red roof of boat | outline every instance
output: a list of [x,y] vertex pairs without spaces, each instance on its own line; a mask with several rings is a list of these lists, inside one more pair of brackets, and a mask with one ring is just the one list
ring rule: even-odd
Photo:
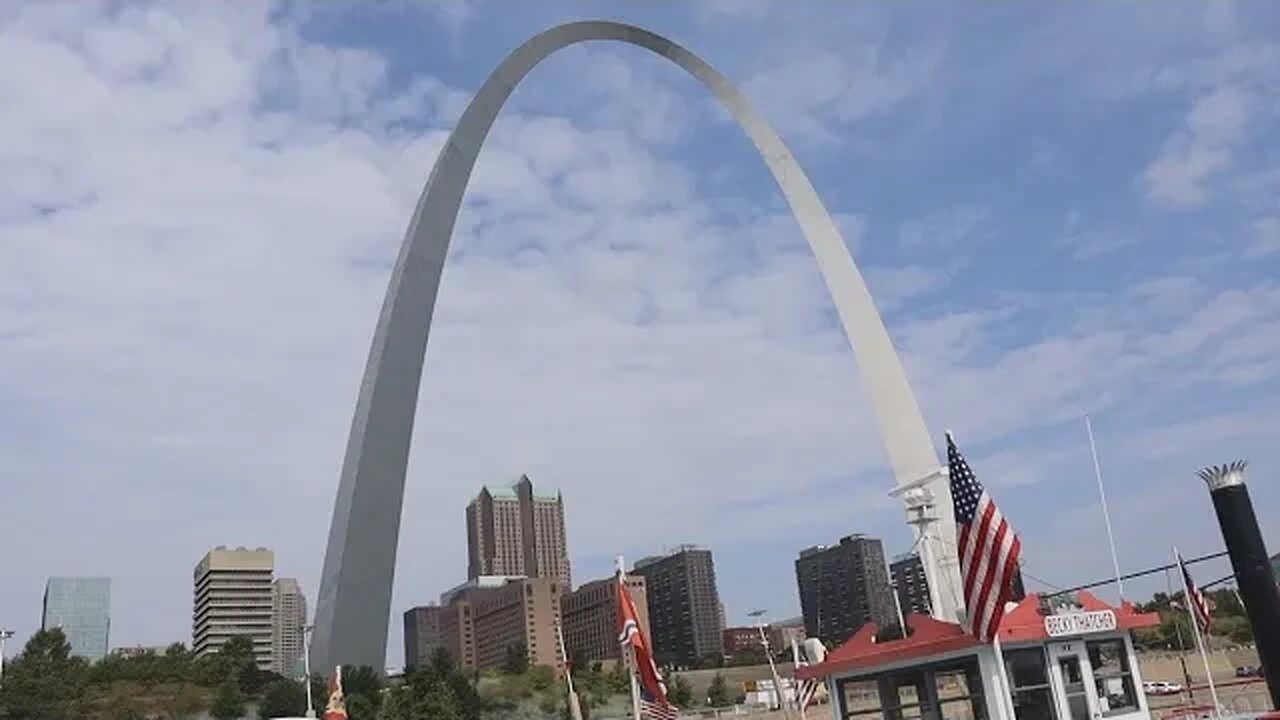
[[[873,639],[879,628],[873,623],[866,623],[845,643],[830,653],[823,663],[797,668],[796,675],[801,678],[819,678],[835,673],[875,668],[908,660],[923,659],[970,648],[980,645],[956,623],[943,622],[922,614],[912,613],[905,619],[912,632],[907,638],[876,643]],[[1040,612],[1040,596],[1031,594],[1006,613],[999,629],[999,637],[1006,644],[1049,640],[1043,616]],[[1076,595],[1084,612],[1111,610],[1116,614],[1117,630],[1129,630],[1159,625],[1159,616],[1154,613],[1139,613],[1133,605],[1127,602],[1118,607],[1108,605],[1090,593],[1079,591]]]

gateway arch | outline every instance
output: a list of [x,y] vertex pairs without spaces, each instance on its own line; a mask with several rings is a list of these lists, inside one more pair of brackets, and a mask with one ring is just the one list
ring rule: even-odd
[[[568,45],[607,39],[642,47],[677,64],[707,87],[749,136],[782,191],[816,259],[861,371],[899,489],[927,486],[933,493],[938,521],[929,531],[935,551],[924,559],[931,587],[959,585],[950,496],[931,438],[892,342],[852,256],[810,181],[779,136],[725,77],[685,48],[653,32],[617,22],[587,21],[563,24],[536,35],[507,56],[477,92],[439,154],[413,214],[392,272],[360,389],[341,474],[322,572],[311,654],[315,668],[346,664],[383,668],[407,463],[427,340],[450,239],[468,180],[487,134],[505,101],[523,77],[544,58]],[[935,614],[954,619],[957,605],[954,592],[935,592]]]

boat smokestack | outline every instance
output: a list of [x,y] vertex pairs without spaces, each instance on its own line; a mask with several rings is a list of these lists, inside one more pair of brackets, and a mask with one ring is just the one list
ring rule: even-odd
[[1237,461],[1227,465],[1206,468],[1197,473],[1208,485],[1238,587],[1253,633],[1261,666],[1265,675],[1273,706],[1280,709],[1280,589],[1258,523],[1245,481],[1246,461]]

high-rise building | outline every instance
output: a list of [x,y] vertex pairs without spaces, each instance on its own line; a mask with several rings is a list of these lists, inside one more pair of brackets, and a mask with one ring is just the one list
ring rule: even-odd
[[72,654],[93,661],[100,660],[106,656],[109,645],[110,605],[110,579],[102,577],[52,577],[47,582],[43,601],[42,628],[46,630],[61,628],[70,644]]
[[658,663],[689,667],[706,658],[720,659],[723,655],[722,617],[712,554],[709,550],[687,545],[661,557],[651,557],[637,561],[632,573],[644,577],[646,583],[649,618],[654,654]]
[[233,636],[247,636],[252,643],[258,667],[269,670],[272,663],[273,630],[273,587],[274,555],[271,550],[260,548],[252,550],[241,547],[234,549],[219,546],[205,555],[195,567],[193,573],[193,652],[198,657],[215,653]]
[[[615,576],[584,584],[562,598],[561,607],[564,640],[571,663],[599,662],[621,660],[621,646],[618,641],[618,596]],[[636,607],[640,626],[646,637],[651,637],[650,632],[646,582],[643,577],[631,575],[624,580]]]
[[912,613],[931,614],[931,603],[929,586],[921,558],[916,553],[907,553],[894,558],[890,565],[890,572],[893,586],[897,592],[899,602],[904,615]]
[[837,545],[811,547],[802,551],[794,563],[807,636],[819,638],[830,647],[842,643],[854,634],[865,622],[872,621],[881,626],[896,624],[896,614],[891,596],[882,545],[878,539],[856,534],[842,538]]
[[560,621],[562,587],[558,581],[545,578],[481,577],[453,590],[441,598],[448,601],[441,609],[437,619],[442,645],[462,670],[467,672],[501,668],[513,652],[524,652],[529,666],[546,665],[562,673],[563,665],[556,629]]
[[536,494],[528,477],[523,475],[513,486],[502,488],[484,487],[466,508],[466,522],[468,537],[468,577],[493,576],[519,576],[551,578],[565,587],[569,587],[571,579],[565,532],[563,500],[561,496]]
[[304,676],[303,655],[305,648],[305,628],[307,621],[306,598],[297,580],[292,578],[281,578],[274,581],[272,588],[273,610],[271,671],[286,677],[299,678]]
[[441,632],[442,615],[450,608],[435,604],[411,608],[403,613],[404,653],[405,653],[404,666],[406,670],[426,665],[439,648],[445,647],[444,637]]

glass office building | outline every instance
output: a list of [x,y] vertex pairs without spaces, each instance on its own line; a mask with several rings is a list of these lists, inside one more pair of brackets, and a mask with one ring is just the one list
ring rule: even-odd
[[71,646],[72,654],[93,661],[100,660],[106,656],[109,645],[110,578],[55,577],[49,579],[45,590],[42,621],[42,629],[62,628]]

